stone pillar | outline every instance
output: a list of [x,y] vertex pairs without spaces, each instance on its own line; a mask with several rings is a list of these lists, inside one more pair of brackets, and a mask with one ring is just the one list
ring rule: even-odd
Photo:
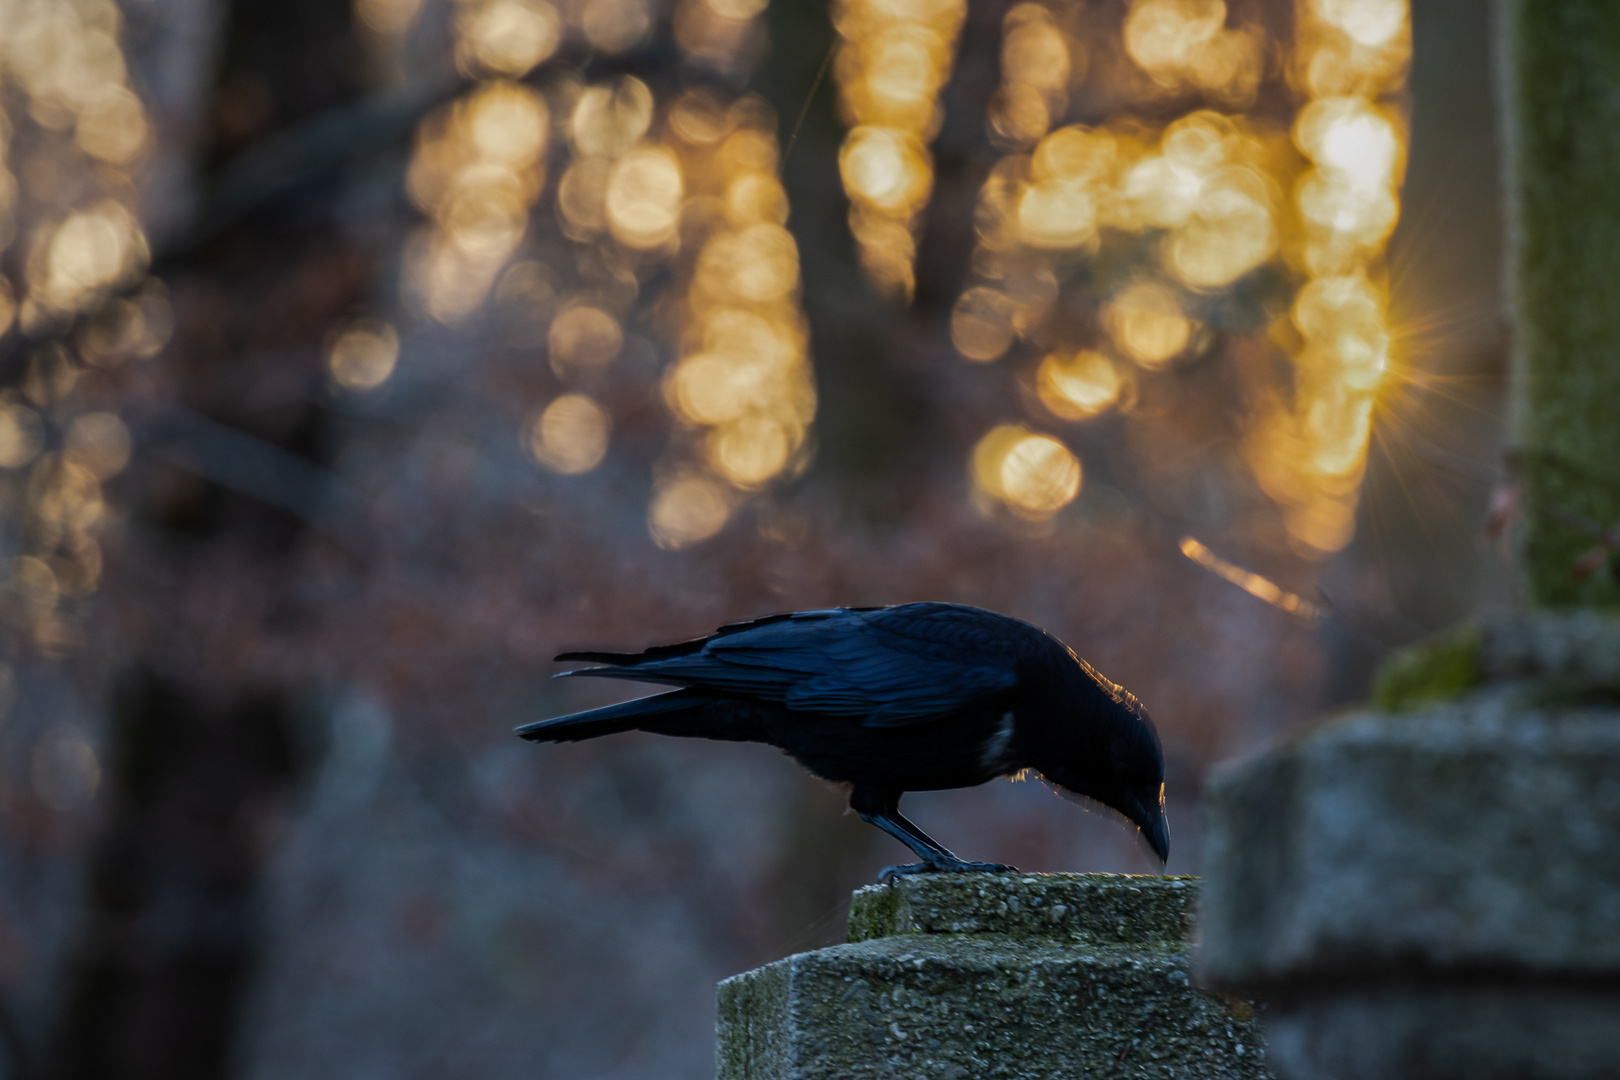
[[921,875],[855,892],[849,918],[849,943],[789,957],[719,984],[718,1069],[719,1080],[867,1080],[881,1077],[932,1080],[1076,1080],[1087,1077],[1205,1079],[1267,1077],[1264,1046],[1251,1004],[1198,991],[1190,984],[1188,935],[1197,891],[1197,879],[1111,875]]
[[1437,683],[1414,679],[1400,684],[1420,691],[1420,709],[1368,711],[1339,718],[1216,776],[1210,787],[1200,980],[1265,999],[1273,1067],[1291,1080],[1576,1080],[1620,1077],[1620,709],[1620,621],[1600,615],[1523,614],[1499,617],[1416,659],[1451,674],[1453,701],[1435,701]]
[[1537,604],[1620,605],[1620,582],[1611,559],[1582,576],[1570,570],[1609,528],[1611,543],[1620,542],[1620,307],[1614,299],[1620,277],[1620,5],[1610,0],[1499,0],[1497,25],[1508,205],[1510,292],[1514,302],[1513,425],[1525,514],[1521,552],[1528,597]]

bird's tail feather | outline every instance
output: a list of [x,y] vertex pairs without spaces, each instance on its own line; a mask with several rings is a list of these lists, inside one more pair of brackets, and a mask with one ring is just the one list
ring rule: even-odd
[[579,661],[617,665],[621,665],[634,662],[643,658],[639,654],[629,653],[619,653],[600,651],[577,651],[561,653],[553,659],[560,662]]
[[732,704],[692,690],[675,690],[605,707],[522,725],[515,732],[526,740],[540,742],[572,742],[635,730],[666,735],[705,738],[729,741],[759,741],[764,735],[745,713]]
[[618,704],[522,725],[515,732],[526,740],[541,742],[579,741],[638,729],[644,724],[672,714],[688,711],[701,704],[685,691],[676,691],[636,699]]

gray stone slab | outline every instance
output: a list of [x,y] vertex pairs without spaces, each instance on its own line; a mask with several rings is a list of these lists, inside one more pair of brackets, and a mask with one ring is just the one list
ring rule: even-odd
[[1210,784],[1200,973],[1219,986],[1244,987],[1445,972],[1515,973],[1524,977],[1620,978],[1620,711],[1594,707],[1534,707],[1534,693],[1504,685],[1419,714],[1354,713],[1216,775]]
[[1592,987],[1543,985],[1484,980],[1453,985],[1428,983],[1377,987],[1350,987],[1329,995],[1313,995],[1267,1013],[1267,1034],[1273,1066],[1289,1077],[1341,1080],[1528,1080],[1545,1077],[1560,1080],[1612,1080],[1620,1075],[1620,991]]
[[1179,1078],[1265,1078],[1264,1047],[1252,1004],[1199,991],[1191,985],[1186,935],[1197,893],[1195,879],[1094,875],[927,875],[858,891],[852,903],[849,944],[792,956],[720,984],[718,1070],[720,1080],[865,1080],[869,1078]]

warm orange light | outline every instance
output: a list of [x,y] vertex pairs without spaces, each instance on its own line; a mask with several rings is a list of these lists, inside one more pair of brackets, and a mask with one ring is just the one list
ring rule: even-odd
[[565,309],[553,320],[548,334],[549,360],[554,371],[563,378],[583,371],[602,368],[618,357],[623,343],[623,334],[617,319],[606,311],[586,303]]
[[975,287],[964,293],[953,308],[950,326],[952,342],[961,354],[971,360],[984,361],[995,360],[1005,353],[1013,341],[1016,331],[1013,324],[1014,306],[1005,294],[989,287]]
[[1191,536],[1184,536],[1180,542],[1180,549],[1185,556],[1211,572],[1271,605],[1308,619],[1318,619],[1323,613],[1319,606],[1293,593],[1286,591],[1274,582],[1258,574],[1244,569],[1217,556],[1206,546]]
[[988,432],[976,445],[973,455],[973,479],[979,492],[1002,502],[1017,515],[1033,520],[1047,519],[1074,499],[1081,487],[1081,467],[1074,455],[1059,441],[1049,436],[1032,433],[1020,425],[1001,425]]
[[1162,366],[1183,351],[1190,340],[1193,324],[1183,313],[1180,302],[1175,293],[1165,286],[1149,282],[1139,282],[1126,287],[1107,305],[1105,319],[1116,346],[1137,363],[1150,368]]
[[531,424],[527,433],[527,447],[537,463],[550,471],[566,475],[576,475],[592,471],[605,456],[610,426],[608,415],[591,397],[581,394],[565,394],[554,400]]
[[[560,42],[562,30],[561,18],[553,5],[542,0],[467,0],[457,16],[457,58],[463,69],[512,76],[521,76],[552,55]],[[403,9],[409,6],[412,19],[421,0],[407,0],[392,6]],[[372,0],[371,8],[385,9],[381,0]]]
[[[839,156],[841,173],[856,214],[866,219],[856,233],[862,263],[871,278],[888,292],[910,295],[916,219],[932,192],[932,163],[925,146],[939,127],[940,93],[949,74],[955,39],[966,13],[966,0],[841,0],[834,7],[834,22],[841,39],[834,68],[843,114],[852,127]],[[896,227],[906,231],[903,241]]]
[[1098,352],[1082,351],[1072,355],[1053,353],[1044,358],[1037,371],[1036,380],[1037,393],[1046,408],[1059,417],[1072,420],[1087,419],[1104,411],[1118,401],[1125,380],[1114,363]]
[[673,153],[665,148],[648,146],[632,150],[617,162],[610,173],[604,204],[607,219],[614,238],[626,246],[637,249],[655,248],[668,242],[674,237],[679,221],[684,185],[679,162]]
[[712,537],[724,527],[733,509],[732,497],[722,482],[694,473],[680,474],[658,487],[649,509],[649,531],[658,546],[673,549],[684,548]]
[[334,380],[347,390],[372,390],[387,380],[394,370],[398,358],[400,343],[396,330],[384,320],[364,319],[351,324],[333,339],[328,349],[327,361]]
[[1190,85],[1232,99],[1250,98],[1258,81],[1260,44],[1256,33],[1226,28],[1227,10],[1222,0],[1133,0],[1124,27],[1126,49],[1132,59],[1157,82],[1169,88]]

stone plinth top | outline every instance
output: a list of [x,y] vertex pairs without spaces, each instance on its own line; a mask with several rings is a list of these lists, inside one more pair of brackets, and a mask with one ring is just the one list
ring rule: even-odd
[[1198,894],[1197,878],[1101,874],[924,874],[902,878],[891,885],[871,885],[854,893],[849,916],[848,941],[852,943],[902,935],[985,934],[1095,946],[1183,946],[1190,932]]
[[921,874],[857,891],[851,904],[849,943],[792,956],[720,983],[718,1002],[718,1080],[1269,1080],[1264,1040],[1251,1002],[1206,993],[1191,983],[1187,930],[1199,892],[1197,879],[1098,874],[972,874]]

